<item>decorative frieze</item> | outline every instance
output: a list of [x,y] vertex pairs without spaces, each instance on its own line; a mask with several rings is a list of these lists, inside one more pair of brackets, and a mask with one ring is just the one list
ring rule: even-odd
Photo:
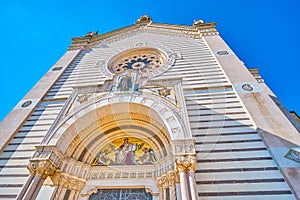
[[173,154],[177,156],[188,155],[194,155],[196,153],[195,146],[195,139],[183,139],[181,140],[173,140],[172,146],[173,148]]
[[146,166],[146,165],[141,168],[137,166],[132,166],[129,170],[127,166],[110,166],[112,167],[98,166],[92,167],[90,179],[94,180],[109,179],[129,179],[150,178],[154,178],[156,173],[156,169],[152,166]]
[[85,179],[79,178],[79,177],[64,173],[58,173],[52,178],[53,184],[59,187],[65,188],[71,190],[80,191],[85,187],[87,180]]

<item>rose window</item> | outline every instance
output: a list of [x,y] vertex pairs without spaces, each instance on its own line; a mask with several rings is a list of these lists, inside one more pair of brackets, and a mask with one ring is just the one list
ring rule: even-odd
[[143,47],[145,48],[137,48],[128,50],[119,54],[111,59],[109,66],[110,71],[115,74],[119,74],[128,70],[132,71],[136,70],[143,74],[151,73],[155,71],[161,66],[165,64],[166,60],[166,56],[162,52],[157,49],[151,48],[147,48]]

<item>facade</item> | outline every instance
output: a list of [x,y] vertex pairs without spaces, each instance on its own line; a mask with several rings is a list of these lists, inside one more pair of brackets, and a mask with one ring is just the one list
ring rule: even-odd
[[72,39],[72,44],[62,57],[20,102],[1,123],[0,162],[0,199],[84,199],[88,200],[105,199],[162,199],[166,200],[225,199],[299,199],[300,195],[299,122],[288,113],[260,76],[257,69],[248,70],[218,34],[215,23],[205,23],[201,20],[195,20],[192,26],[175,25],[156,23],[148,16],[142,16],[135,24],[101,35],[96,32],[90,32],[86,36]]

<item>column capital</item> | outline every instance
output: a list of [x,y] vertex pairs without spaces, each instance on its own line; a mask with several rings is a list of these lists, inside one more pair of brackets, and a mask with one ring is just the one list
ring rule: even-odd
[[170,170],[168,171],[167,172],[168,179],[169,185],[169,187],[175,187],[176,185],[176,172],[174,170]]
[[196,155],[183,155],[181,156],[177,156],[175,159],[175,163],[176,171],[181,172],[195,172],[196,170],[197,164],[197,160]]
[[169,188],[169,183],[168,176],[165,172],[163,175],[162,173],[162,177],[161,175],[163,184],[162,187],[165,188]]
[[168,188],[170,187],[170,183],[169,174],[167,173],[163,173],[162,175],[157,177],[156,180],[157,184],[159,188]]
[[156,181],[158,188],[162,188],[163,186],[163,180],[162,176],[158,176],[157,178],[156,176]]
[[53,176],[56,172],[57,171],[57,167],[56,167],[48,160],[30,160],[28,165],[27,166],[28,170],[29,170],[31,175],[37,175],[42,176],[40,177],[44,179],[47,178],[49,176]]

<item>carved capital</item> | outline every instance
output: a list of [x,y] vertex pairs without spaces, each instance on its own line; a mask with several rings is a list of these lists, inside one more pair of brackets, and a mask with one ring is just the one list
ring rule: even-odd
[[162,187],[164,188],[168,188],[169,187],[169,183],[168,176],[166,173],[162,174],[161,178],[162,176],[162,183],[163,183]]
[[161,176],[158,176],[156,179],[156,181],[158,188],[162,188],[163,186],[163,180]]
[[167,171],[168,172],[162,174],[162,175],[157,177],[156,180],[157,184],[159,188],[166,188],[175,187],[176,185],[176,178],[177,180],[176,176],[177,174],[174,170],[171,170]]
[[80,191],[85,187],[86,183],[87,180],[82,178],[77,177],[69,174],[63,173],[59,173],[61,174],[57,174],[54,178],[53,176],[53,181],[54,185],[65,188],[71,190]]
[[38,175],[45,179],[46,178],[49,176],[53,176],[56,173],[57,169],[50,161],[46,160],[30,160],[30,162],[27,167],[30,172],[31,175]]
[[176,185],[176,172],[174,170],[170,170],[168,171],[167,172],[168,179],[169,185],[169,187],[175,187]]
[[176,171],[181,172],[195,172],[197,165],[197,160],[195,155],[187,155],[183,156],[177,157],[175,161]]

